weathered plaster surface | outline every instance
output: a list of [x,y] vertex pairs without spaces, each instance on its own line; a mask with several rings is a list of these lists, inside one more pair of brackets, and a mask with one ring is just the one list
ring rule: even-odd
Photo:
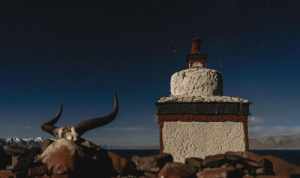
[[182,70],[173,74],[171,78],[171,95],[178,96],[203,96],[222,95],[223,93],[223,86],[222,75],[218,72],[215,70],[199,67],[195,67],[183,70]]
[[158,103],[176,103],[180,102],[187,103],[196,103],[200,102],[207,103],[215,102],[226,103],[248,103],[250,102],[246,99],[240,98],[240,97],[222,96],[182,96],[178,97],[174,96],[169,96],[167,97],[161,97],[158,101]]
[[220,153],[224,153],[227,151],[246,151],[245,134],[243,124],[242,122],[182,122],[178,121],[176,122],[164,122],[164,125],[162,129],[163,152],[172,154],[175,161],[184,162],[184,159],[188,157],[199,157],[203,158],[208,155],[212,155]]

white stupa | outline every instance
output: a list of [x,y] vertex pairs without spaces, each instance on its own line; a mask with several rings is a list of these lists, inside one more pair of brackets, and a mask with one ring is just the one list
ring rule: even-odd
[[188,68],[174,73],[171,77],[170,88],[170,95],[166,97],[161,97],[157,103],[157,111],[160,128],[160,132],[161,152],[171,153],[176,161],[183,162],[186,157],[203,157],[228,151],[244,151],[248,149],[248,132],[247,119],[249,112],[249,101],[239,97],[223,96],[223,81],[221,73],[213,69],[207,68],[207,54],[200,53],[201,41],[195,38],[192,43],[192,48],[190,53],[187,57],[187,64]]

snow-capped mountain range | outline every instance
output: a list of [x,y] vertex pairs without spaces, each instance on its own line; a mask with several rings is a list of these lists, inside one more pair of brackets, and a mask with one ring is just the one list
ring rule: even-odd
[[39,143],[43,141],[43,138],[41,137],[30,137],[26,138],[12,137],[9,137],[5,138],[0,138],[0,143],[5,144],[20,144],[20,143],[24,144]]

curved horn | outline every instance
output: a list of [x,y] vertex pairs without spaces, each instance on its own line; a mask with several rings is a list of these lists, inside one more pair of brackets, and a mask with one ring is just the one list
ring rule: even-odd
[[94,118],[82,121],[78,124],[75,127],[76,132],[80,135],[84,134],[86,131],[102,126],[107,124],[113,121],[117,114],[119,109],[118,99],[117,95],[114,96],[113,107],[113,111],[110,113],[104,116]]
[[55,135],[54,131],[57,127],[54,126],[54,125],[59,119],[62,114],[63,110],[63,105],[61,105],[59,111],[54,118],[53,118],[47,122],[46,122],[41,125],[41,129],[46,132],[50,133],[51,135]]

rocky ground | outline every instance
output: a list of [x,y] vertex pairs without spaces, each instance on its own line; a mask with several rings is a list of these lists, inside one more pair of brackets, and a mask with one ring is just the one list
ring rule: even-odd
[[174,163],[171,155],[165,154],[143,157],[135,156],[131,159],[139,173],[136,175],[118,176],[121,178],[255,178],[268,178],[291,177],[300,177],[300,167],[289,163],[277,157],[271,156],[262,156],[249,152],[226,152],[228,153],[208,156],[204,159],[196,158],[187,158],[184,163]]
[[[125,160],[117,162],[121,165],[117,165],[118,169],[118,176],[113,178],[255,178],[274,178],[289,177],[293,178],[300,177],[300,167],[275,156],[267,155],[263,156],[255,154],[251,152],[226,152],[228,153],[208,156],[203,159],[199,158],[187,158],[184,163],[174,162],[172,156],[168,154],[161,154],[150,156],[134,156]],[[22,146],[15,144],[10,144],[0,147],[0,156],[2,161],[0,165],[1,169],[11,169],[16,171],[27,170],[28,166],[34,163],[34,158],[40,150],[41,148],[30,145]],[[6,166],[11,156],[16,158],[9,162],[10,167]]]

